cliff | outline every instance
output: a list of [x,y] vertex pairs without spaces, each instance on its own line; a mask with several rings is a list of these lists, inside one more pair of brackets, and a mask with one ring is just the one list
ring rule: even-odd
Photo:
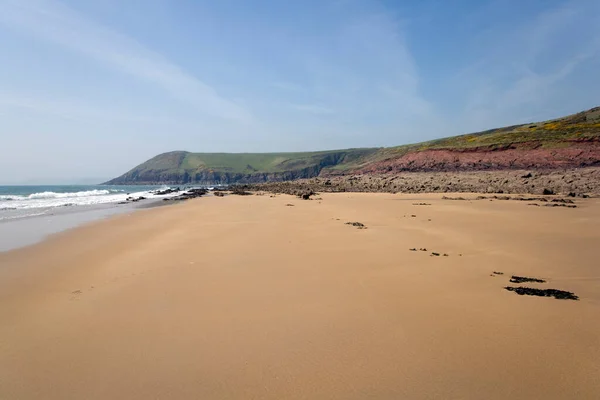
[[386,148],[354,149],[314,152],[290,153],[197,153],[178,151],[161,154],[145,162],[119,177],[107,182],[107,184],[217,184],[273,182],[310,178],[320,176],[403,172],[426,172],[576,168],[600,165],[600,106],[590,110],[554,120],[513,126],[446,138],[415,144]]

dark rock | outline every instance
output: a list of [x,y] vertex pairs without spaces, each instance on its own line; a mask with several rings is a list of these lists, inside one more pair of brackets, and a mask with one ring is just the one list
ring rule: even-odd
[[542,194],[545,195],[551,195],[555,194],[553,190],[546,188],[544,188]]
[[190,189],[185,192],[177,196],[172,197],[163,199],[163,201],[182,201],[195,198],[200,197],[208,193],[208,189]]
[[153,193],[153,194],[158,195],[166,195],[179,192],[180,191],[181,191],[179,187],[178,187],[174,189],[172,188],[168,188],[164,190],[158,190],[154,192]]
[[525,178],[525,179],[533,177],[532,176],[532,175],[530,172],[526,174],[521,176],[521,178]]
[[196,195],[200,196],[204,195],[208,193],[208,191],[207,189],[199,188],[191,188],[193,189],[188,189],[186,193],[189,195]]
[[497,271],[493,271],[493,274],[498,275],[502,275],[505,273]]
[[311,190],[308,190],[297,194],[298,197],[304,200],[309,200],[311,196],[315,195],[316,193]]
[[231,191],[231,194],[236,195],[244,196],[251,195],[252,193],[245,190],[240,187],[235,186]]

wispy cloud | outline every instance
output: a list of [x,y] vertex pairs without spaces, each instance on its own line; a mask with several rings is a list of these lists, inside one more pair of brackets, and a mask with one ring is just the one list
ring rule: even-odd
[[132,38],[98,24],[59,2],[51,0],[0,0],[0,22],[43,40],[49,41],[96,60],[105,66],[161,87],[171,96],[187,103],[204,113],[226,119],[246,121],[251,118],[250,112],[234,102],[219,95],[215,89],[144,46]]
[[336,113],[333,109],[317,104],[290,104],[291,108],[300,111],[306,112],[317,115],[330,115]]
[[515,123],[528,121],[568,112],[569,103],[562,98],[560,89],[578,69],[600,56],[600,5],[594,0],[582,0],[563,3],[557,7],[545,10],[532,19],[528,20],[507,35],[505,26],[489,30],[481,41],[485,48],[490,49],[480,59],[457,75],[457,82],[466,82],[467,95],[464,112],[473,127],[477,129],[511,121]]
[[298,103],[318,106],[304,107],[304,110],[322,114],[334,110],[337,118],[360,129],[365,122],[369,124],[376,120],[378,124],[394,125],[398,133],[402,133],[404,122],[427,117],[433,112],[432,105],[421,93],[419,69],[406,40],[402,21],[384,10],[365,5],[365,9],[372,8],[371,12],[363,10],[340,21],[318,37],[316,41],[310,41],[294,50],[297,63],[302,69],[300,75],[307,77],[306,84],[303,88],[303,101]]
[[61,98],[54,96],[51,98],[36,94],[12,93],[3,91],[0,95],[0,110],[10,110],[19,109],[60,118],[66,120],[90,122],[96,120],[119,122],[152,123],[168,123],[173,122],[171,119],[153,115],[120,111],[111,108],[87,105],[82,103],[81,100]]

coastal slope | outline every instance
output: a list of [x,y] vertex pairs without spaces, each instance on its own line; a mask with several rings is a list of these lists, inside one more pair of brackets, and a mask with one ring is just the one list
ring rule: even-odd
[[194,153],[183,151],[176,151],[161,154],[134,168],[125,174],[105,183],[110,185],[131,184],[154,184],[158,183],[173,184],[199,183],[208,184],[255,183],[274,181],[283,181],[314,177],[319,175],[323,169],[335,166],[356,163],[376,153],[379,149],[347,149],[341,150],[314,152],[288,153]]
[[549,121],[523,124],[414,144],[387,148],[353,149],[313,152],[293,153],[196,153],[178,151],[161,154],[143,163],[121,176],[107,182],[107,184],[181,184],[195,183],[212,184],[255,183],[292,180],[322,176],[357,174],[374,174],[394,172],[442,172],[463,171],[576,168],[600,166],[600,106],[586,111]]

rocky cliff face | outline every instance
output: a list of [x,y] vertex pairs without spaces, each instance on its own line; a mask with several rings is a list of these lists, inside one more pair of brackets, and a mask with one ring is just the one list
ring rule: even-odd
[[600,140],[587,140],[579,142],[564,142],[565,147],[549,148],[544,148],[542,143],[522,143],[517,146],[513,145],[491,148],[457,149],[440,149],[411,152],[398,157],[371,163],[355,171],[359,173],[376,173],[410,171],[415,172],[473,171],[482,170],[503,170],[577,168],[595,166],[600,165]]
[[302,168],[276,172],[257,172],[245,173],[210,170],[200,170],[192,171],[181,169],[177,171],[156,169],[141,169],[137,168],[123,175],[108,182],[109,185],[130,184],[150,185],[157,184],[204,184],[208,185],[242,183],[256,183],[285,181],[310,178],[318,176],[324,168],[335,166],[346,157],[345,152],[327,154],[322,157],[320,161],[314,165]]

